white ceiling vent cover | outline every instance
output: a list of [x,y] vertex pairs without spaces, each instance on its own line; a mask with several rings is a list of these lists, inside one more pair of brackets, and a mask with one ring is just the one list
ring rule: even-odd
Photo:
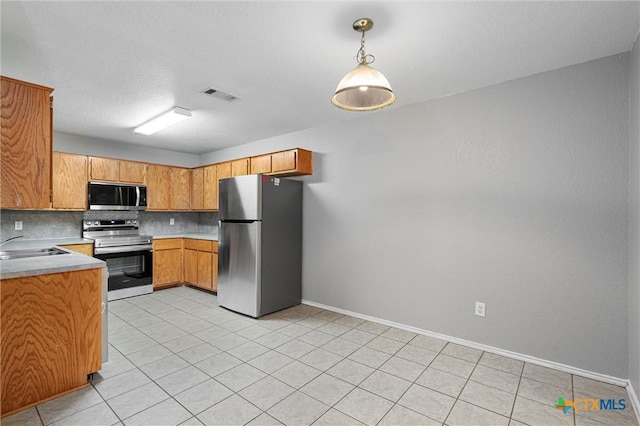
[[209,87],[202,91],[202,93],[211,97],[227,101],[233,101],[238,99],[238,97],[232,94],[222,91],[222,90]]

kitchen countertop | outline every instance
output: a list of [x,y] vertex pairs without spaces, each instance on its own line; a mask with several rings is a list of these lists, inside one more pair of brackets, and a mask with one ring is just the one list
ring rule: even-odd
[[[101,260],[74,252],[61,248],[61,249],[69,254],[5,260],[0,260],[0,279],[5,279],[48,274],[105,267],[106,263]],[[30,240],[30,239],[8,241],[2,245],[1,250],[16,250],[49,248],[61,245],[80,244],[92,243],[92,240],[80,238],[61,238],[57,239]]]

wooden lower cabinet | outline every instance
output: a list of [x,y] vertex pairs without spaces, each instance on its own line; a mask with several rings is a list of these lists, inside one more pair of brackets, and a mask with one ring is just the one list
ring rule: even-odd
[[1,281],[0,323],[1,333],[1,415],[4,416],[87,385],[87,375],[99,371],[101,367],[101,312],[102,268],[8,279]]
[[93,254],[94,248],[92,243],[84,243],[80,244],[77,244],[59,245],[59,247],[63,248],[82,254],[93,257]]
[[184,272],[185,282],[207,290],[217,290],[218,243],[216,241],[193,239],[188,238],[184,240]]
[[183,282],[183,259],[182,238],[171,238],[169,239],[158,239],[153,241],[153,285],[154,289],[175,285]]

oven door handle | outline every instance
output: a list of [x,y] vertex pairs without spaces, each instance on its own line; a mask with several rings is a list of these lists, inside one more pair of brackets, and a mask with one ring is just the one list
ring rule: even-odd
[[131,245],[127,246],[105,247],[97,247],[93,250],[95,255],[105,254],[122,253],[128,252],[147,251],[152,251],[152,245],[148,244],[143,245]]

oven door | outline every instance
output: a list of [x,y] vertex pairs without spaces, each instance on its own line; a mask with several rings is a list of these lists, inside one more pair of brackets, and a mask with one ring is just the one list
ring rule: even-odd
[[108,279],[108,300],[110,301],[152,292],[153,266],[153,250],[139,250],[137,251],[124,251],[98,254],[94,254],[94,257],[105,261],[107,265]]

